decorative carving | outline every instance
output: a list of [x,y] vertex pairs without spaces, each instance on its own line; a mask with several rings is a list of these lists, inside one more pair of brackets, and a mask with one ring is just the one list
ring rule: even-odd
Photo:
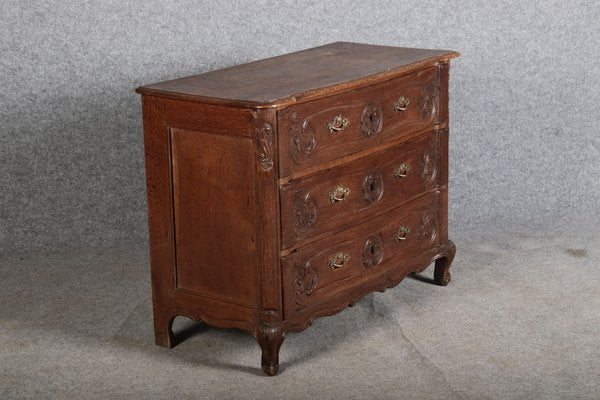
[[264,121],[258,125],[257,130],[257,135],[259,146],[259,159],[262,169],[266,171],[271,170],[274,164],[273,159],[272,145],[273,139],[273,135],[274,129],[271,123]]
[[363,183],[363,198],[366,203],[372,203],[376,201],[380,200],[383,194],[383,179],[381,173],[377,172],[372,172],[364,178]]
[[427,188],[433,186],[437,180],[439,173],[439,152],[438,135],[434,135],[430,143],[428,144],[427,149],[421,158],[420,163],[420,177],[425,183]]
[[435,182],[438,175],[438,157],[434,154],[429,153],[425,153],[421,159],[421,179],[423,179],[428,187],[432,185]]
[[420,230],[419,233],[419,238],[423,241],[435,243],[438,233],[438,219],[437,210],[431,209],[425,212],[422,217]]
[[435,115],[439,98],[439,91],[437,86],[437,82],[431,82],[422,89],[420,100],[418,107],[418,111],[422,118],[426,120],[430,119]]
[[428,254],[426,261],[413,264],[411,268],[405,270],[405,273],[398,275],[398,270],[393,268],[387,270],[373,280],[371,285],[367,286],[362,286],[354,291],[348,291],[346,295],[334,301],[320,303],[309,315],[298,313],[285,322],[286,332],[299,332],[310,326],[315,319],[325,316],[333,315],[341,311],[346,307],[356,303],[367,294],[376,291],[384,292],[388,288],[396,286],[408,275],[413,271],[422,271],[426,268],[433,262],[435,262],[434,282],[439,285],[449,282],[450,277],[449,270],[455,255],[456,247],[452,241],[448,241],[447,243],[433,249]]
[[312,264],[310,260],[303,264],[301,263],[296,263],[295,267],[296,269],[295,279],[296,295],[296,302],[300,305],[299,299],[302,297],[310,296],[316,288],[317,286],[318,273],[316,269]]
[[383,260],[383,243],[382,239],[380,235],[372,235],[366,240],[363,248],[362,261],[363,264],[366,268],[371,269],[379,265]]
[[296,125],[295,121],[297,117],[295,113],[293,113],[291,119],[291,141],[290,145],[292,158],[297,164],[301,163],[303,159],[311,155],[311,154],[315,149],[317,145],[315,132],[308,119],[304,120],[300,127]]
[[295,222],[294,226],[297,233],[303,233],[311,229],[317,220],[318,212],[318,208],[316,200],[311,196],[310,192],[304,193],[296,192],[294,196],[294,208]]
[[361,126],[363,133],[366,137],[370,137],[375,135],[381,131],[383,126],[382,107],[378,104],[373,103],[366,106],[363,110],[361,117]]

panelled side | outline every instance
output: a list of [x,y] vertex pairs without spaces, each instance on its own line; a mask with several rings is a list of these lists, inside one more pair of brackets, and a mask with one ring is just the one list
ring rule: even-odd
[[172,347],[171,321],[180,314],[215,326],[240,328],[254,334],[260,300],[259,286],[260,282],[259,211],[259,186],[256,171],[260,162],[252,116],[250,110],[173,100],[143,95],[150,241],[156,341],[159,345]]

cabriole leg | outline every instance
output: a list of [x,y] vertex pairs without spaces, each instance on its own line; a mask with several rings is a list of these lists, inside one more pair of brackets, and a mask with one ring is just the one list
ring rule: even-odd
[[284,339],[285,334],[279,325],[269,324],[261,324],[258,330],[257,339],[262,351],[261,364],[263,372],[267,375],[272,376],[276,375],[278,371],[279,361],[279,353],[280,347]]
[[452,241],[448,241],[442,256],[435,261],[434,280],[435,284],[442,286],[446,286],[451,280],[451,276],[449,270],[455,255],[456,251],[456,247]]

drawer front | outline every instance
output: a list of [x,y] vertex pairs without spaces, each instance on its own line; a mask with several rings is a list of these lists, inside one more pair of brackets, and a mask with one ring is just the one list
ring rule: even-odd
[[320,172],[315,175],[292,182],[281,189],[282,247],[286,249],[294,246],[306,239],[333,230],[341,230],[347,223],[393,208],[415,196],[440,185],[439,130],[376,154]]
[[280,131],[280,176],[286,176],[295,171],[335,159],[382,143],[398,137],[403,134],[431,126],[437,123],[440,97],[440,86],[438,67],[432,67],[379,84],[357,90],[294,106],[278,113],[278,124]]
[[367,224],[362,224],[307,246],[282,259],[284,278],[284,297],[285,317],[288,318],[301,309],[325,301],[335,294],[352,287],[364,278],[368,279],[368,274],[376,275],[391,268],[403,268],[403,262],[410,258],[439,245],[440,209],[440,192],[433,192],[419,198],[386,214],[377,217]]

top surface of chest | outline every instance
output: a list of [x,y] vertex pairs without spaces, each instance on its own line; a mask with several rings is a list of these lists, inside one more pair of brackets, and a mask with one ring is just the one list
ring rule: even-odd
[[288,105],[300,101],[326,96],[336,92],[386,80],[405,73],[431,66],[438,62],[457,57],[458,53],[446,50],[436,50],[416,49],[343,42],[337,42],[331,44],[197,75],[149,85],[138,88],[138,93],[199,101],[207,103],[233,105],[253,108],[276,107]]

